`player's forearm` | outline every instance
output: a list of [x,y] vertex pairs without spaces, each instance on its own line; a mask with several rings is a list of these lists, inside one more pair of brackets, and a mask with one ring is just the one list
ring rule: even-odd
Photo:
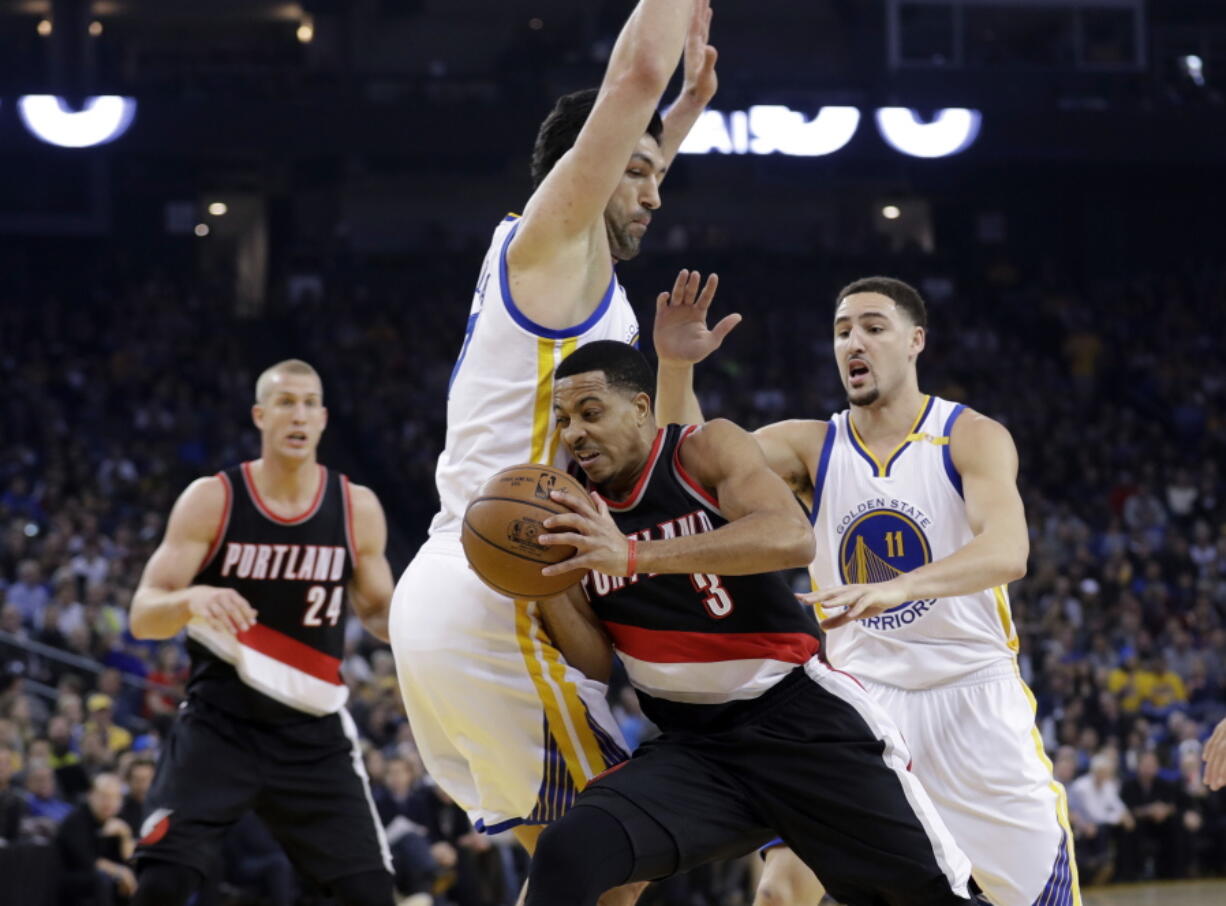
[[748,575],[807,566],[814,556],[815,542],[810,526],[798,509],[796,513],[768,510],[748,514],[714,531],[666,540],[638,542],[636,573]]
[[160,640],[172,638],[185,628],[191,617],[187,588],[171,590],[152,588],[139,588],[133,597],[129,617],[129,629],[134,638],[146,640]]
[[706,108],[705,102],[687,85],[674,103],[663,116],[663,130],[661,144],[661,149],[666,165],[671,165],[685,139]]
[[626,79],[643,86],[644,91],[657,97],[663,93],[680,59],[692,9],[692,0],[640,0],[617,39],[611,54],[606,76],[606,83]]
[[661,361],[658,369],[655,408],[656,419],[661,425],[674,424],[702,424],[704,419],[699,402],[693,388],[694,365],[687,363],[677,363]]
[[985,533],[976,537],[955,553],[899,577],[897,581],[902,582],[907,589],[908,599],[917,600],[972,594],[1016,581],[1025,575],[1028,543],[1021,539],[996,539]]
[[565,594],[542,600],[539,604],[539,612],[548,635],[568,663],[589,678],[607,684],[612,671],[613,656],[611,643],[602,630],[578,613]]

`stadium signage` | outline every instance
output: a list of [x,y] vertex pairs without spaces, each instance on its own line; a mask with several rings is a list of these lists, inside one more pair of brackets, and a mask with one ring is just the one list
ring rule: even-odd
[[[782,105],[758,105],[743,111],[726,112],[710,110],[704,111],[679,151],[688,154],[760,155],[781,154],[788,156],[813,157],[829,155],[845,147],[860,128],[862,114],[858,108],[847,106],[823,106],[813,118]],[[878,132],[890,147],[907,156],[932,159],[950,156],[966,150],[976,141],[982,120],[981,111],[962,108],[941,108],[926,122],[914,108],[884,107],[876,110],[874,116]]]
[[63,148],[90,148],[116,140],[126,132],[135,118],[138,103],[134,98],[112,95],[92,96],[85,99],[79,110],[73,110],[63,97],[52,95],[24,95],[17,100],[17,107],[20,118],[29,132],[43,142]]

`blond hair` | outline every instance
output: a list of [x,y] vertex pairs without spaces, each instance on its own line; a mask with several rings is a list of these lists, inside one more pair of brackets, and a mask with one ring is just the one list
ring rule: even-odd
[[255,402],[260,405],[272,390],[272,385],[275,379],[281,375],[304,375],[311,376],[320,382],[322,392],[322,380],[315,368],[305,361],[298,359],[287,359],[272,365],[261,373],[255,385]]

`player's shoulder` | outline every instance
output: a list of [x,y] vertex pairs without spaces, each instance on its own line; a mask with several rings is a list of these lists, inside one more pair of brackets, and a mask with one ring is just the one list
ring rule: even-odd
[[233,489],[228,479],[221,473],[198,478],[189,484],[180,495],[173,508],[167,533],[189,536],[211,536],[232,504]]
[[956,468],[961,471],[977,462],[988,462],[1004,457],[1016,457],[1016,447],[1011,434],[1003,423],[967,406],[960,414],[949,431],[950,455]]
[[355,513],[365,513],[382,512],[381,504],[376,493],[369,487],[355,483],[346,479],[350,501]]

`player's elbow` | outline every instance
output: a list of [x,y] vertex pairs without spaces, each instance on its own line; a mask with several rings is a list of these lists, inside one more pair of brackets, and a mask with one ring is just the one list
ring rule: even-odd
[[806,518],[789,515],[776,534],[779,558],[782,562],[779,568],[794,568],[807,567],[812,561],[816,552],[815,537]]
[[1021,538],[1018,543],[1011,545],[1004,554],[1002,565],[1002,572],[1004,576],[1004,584],[1020,580],[1025,577],[1028,568],[1029,548],[1029,538]]
[[646,54],[640,54],[631,61],[625,70],[610,81],[606,87],[606,92],[626,98],[645,101],[653,104],[657,102],[667,87],[671,75],[658,59]]

